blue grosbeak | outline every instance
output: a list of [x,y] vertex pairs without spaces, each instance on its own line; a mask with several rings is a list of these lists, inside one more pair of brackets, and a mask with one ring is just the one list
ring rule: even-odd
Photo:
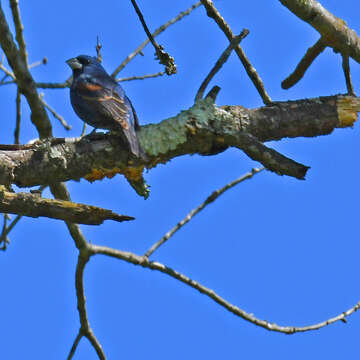
[[138,119],[134,107],[122,88],[112,77],[108,75],[98,60],[94,57],[85,55],[81,55],[66,61],[73,71],[73,81],[70,90],[70,95],[72,107],[76,113],[83,121],[97,129],[97,128],[106,129],[120,133],[128,145],[130,150],[135,156],[146,158],[141,148],[136,135],[136,130],[138,126]]

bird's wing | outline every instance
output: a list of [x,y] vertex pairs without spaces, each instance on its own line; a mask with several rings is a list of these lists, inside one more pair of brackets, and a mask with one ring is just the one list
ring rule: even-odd
[[137,122],[137,118],[131,103],[124,93],[121,87],[117,84],[109,84],[103,85],[101,80],[99,80],[89,77],[84,81],[78,82],[77,87],[78,93],[81,98],[87,101],[94,102],[94,106],[96,106],[97,110],[112,118],[115,121],[125,130],[129,130],[131,126],[135,128]]

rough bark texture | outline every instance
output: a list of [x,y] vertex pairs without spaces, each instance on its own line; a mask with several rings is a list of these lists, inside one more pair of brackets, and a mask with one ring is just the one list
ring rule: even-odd
[[97,134],[80,139],[55,139],[31,145],[17,146],[0,146],[0,184],[6,185],[13,184],[22,187],[49,184],[62,181],[86,179],[92,181],[113,176],[118,173],[124,174],[132,182],[141,181],[144,167],[151,169],[160,163],[165,163],[175,157],[187,154],[211,155],[222,151],[231,146],[240,148],[252,158],[263,163],[265,167],[277,173],[304,178],[307,167],[287,158],[262,144],[262,142],[289,137],[313,137],[331,133],[334,129],[352,125],[357,118],[357,112],[360,108],[359,98],[340,95],[295,101],[273,103],[272,105],[256,109],[249,109],[239,106],[228,106],[218,107],[209,99],[200,101],[187,111],[182,111],[178,116],[165,120],[160,123],[143,126],[138,134],[142,146],[149,158],[146,163],[130,157],[120,140],[112,135],[104,134]]

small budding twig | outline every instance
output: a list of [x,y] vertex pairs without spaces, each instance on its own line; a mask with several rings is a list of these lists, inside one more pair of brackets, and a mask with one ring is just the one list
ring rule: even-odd
[[150,41],[154,47],[156,52],[156,56],[160,63],[161,64],[165,66],[165,72],[169,75],[175,74],[177,71],[177,69],[174,58],[170,56],[170,54],[164,51],[164,49],[161,45],[157,44],[149,30],[147,26],[143,16],[135,0],[131,0],[131,1],[143,27],[145,32],[147,35]]
[[236,46],[249,34],[249,30],[247,29],[243,29],[243,30],[239,35],[235,36],[223,53],[221,55],[201,85],[195,97],[195,102],[203,98],[204,93],[209,83],[216,74],[221,68],[228,59],[231,53],[235,46]]
[[289,75],[286,79],[282,81],[281,85],[283,89],[288,89],[293,86],[302,79],[305,73],[317,57],[324,51],[327,46],[325,42],[322,37],[312,46],[308,49],[306,53],[297,66],[293,73]]
[[[164,31],[170,26],[184,18],[184,17],[188,15],[195,9],[201,5],[200,1],[194,4],[186,10],[180,13],[175,17],[159,27],[152,34],[153,38],[154,38]],[[147,39],[133,52],[127,56],[123,62],[115,69],[111,76],[115,78],[117,74],[124,69],[125,66],[134,58],[139,54],[142,54],[142,51],[145,47],[150,41],[151,40]]]

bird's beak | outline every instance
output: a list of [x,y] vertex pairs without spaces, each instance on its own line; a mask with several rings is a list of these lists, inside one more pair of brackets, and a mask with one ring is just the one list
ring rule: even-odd
[[66,61],[66,62],[70,67],[72,70],[81,69],[82,69],[82,65],[78,60],[77,58],[71,58]]

